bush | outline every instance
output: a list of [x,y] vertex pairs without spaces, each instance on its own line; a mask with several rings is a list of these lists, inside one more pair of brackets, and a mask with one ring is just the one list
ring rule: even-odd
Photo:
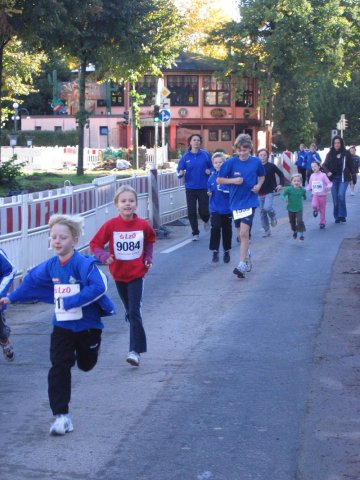
[[22,170],[24,163],[17,162],[17,157],[15,154],[11,159],[0,164],[0,185],[6,185],[10,189],[18,187],[17,178],[22,175]]

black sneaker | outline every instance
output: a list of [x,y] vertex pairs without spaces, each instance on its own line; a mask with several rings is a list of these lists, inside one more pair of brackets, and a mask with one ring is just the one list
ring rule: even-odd
[[213,253],[212,262],[216,263],[219,262],[219,255],[218,251],[213,251]]
[[315,209],[313,211],[313,216],[316,218],[318,215],[318,211],[319,210]]
[[325,228],[325,224],[320,224],[320,229],[324,229]]
[[4,342],[0,342],[0,344],[3,350],[3,352],[5,359],[9,361],[13,361],[14,357],[14,350],[12,345],[10,341],[8,340],[7,340],[3,343]]
[[341,221],[338,217],[335,221],[336,224],[340,224],[341,222]]
[[345,217],[341,217],[340,219],[339,217],[340,223],[346,223],[346,218]]
[[224,263],[229,263],[230,261],[230,255],[229,251],[225,251],[227,252],[224,252],[223,259]]
[[296,239],[297,237],[297,231],[294,231],[293,234],[293,239]]

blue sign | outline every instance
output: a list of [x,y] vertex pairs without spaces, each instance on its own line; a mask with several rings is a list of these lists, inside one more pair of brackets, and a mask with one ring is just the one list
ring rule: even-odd
[[171,115],[169,110],[160,110],[159,116],[161,121],[164,122],[170,121]]

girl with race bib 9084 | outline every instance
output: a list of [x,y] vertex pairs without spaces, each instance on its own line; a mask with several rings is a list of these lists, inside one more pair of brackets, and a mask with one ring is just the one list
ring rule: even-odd
[[83,218],[65,215],[52,215],[49,220],[50,234],[50,245],[56,255],[38,265],[29,271],[18,288],[0,300],[0,305],[18,302],[39,301],[54,304],[53,327],[50,346],[50,359],[52,364],[48,376],[48,393],[51,410],[56,418],[50,429],[51,435],[63,435],[74,430],[69,414],[69,404],[71,396],[71,368],[77,363],[78,368],[84,371],[90,371],[97,363],[103,325],[100,317],[114,314],[114,306],[105,293],[107,289],[107,279],[97,266],[94,258],[82,255],[73,249],[81,236]]
[[[156,238],[155,232],[146,220],[139,218],[135,213],[137,206],[137,193],[130,185],[123,185],[115,192],[114,203],[120,215],[105,222],[90,242],[90,249],[101,262],[108,265],[111,275],[115,281],[116,287],[125,309],[125,318],[130,324],[130,343],[129,352],[126,360],[130,365],[139,366],[140,362],[140,354],[147,351],[146,337],[142,319],[141,311],[144,277],[152,265],[153,248]],[[108,251],[104,250],[108,244]]]

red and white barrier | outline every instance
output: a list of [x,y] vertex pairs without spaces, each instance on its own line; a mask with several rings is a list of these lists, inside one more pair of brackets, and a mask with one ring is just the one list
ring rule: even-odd
[[291,177],[292,159],[292,154],[291,152],[286,150],[282,154],[281,160],[283,172],[286,179],[290,182]]

